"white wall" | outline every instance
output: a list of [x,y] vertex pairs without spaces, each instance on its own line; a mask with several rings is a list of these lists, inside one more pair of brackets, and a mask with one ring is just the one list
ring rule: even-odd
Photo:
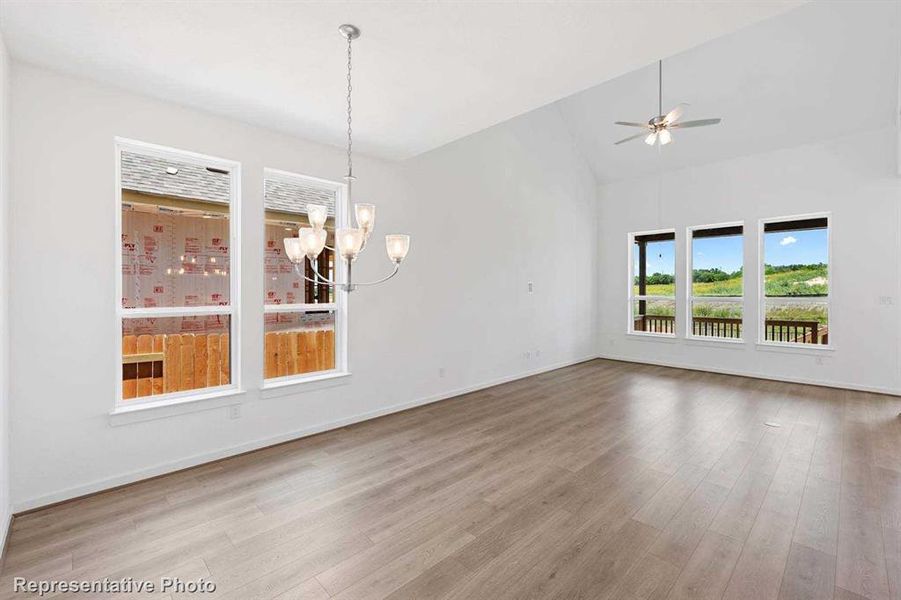
[[[575,151],[555,108],[542,109],[400,165],[357,157],[355,197],[379,205],[378,235],[395,230],[413,234],[412,250],[400,276],[385,286],[357,291],[350,301],[350,347],[352,377],[341,384],[286,390],[278,397],[261,397],[263,256],[262,169],[267,166],[340,181],[343,170],[343,151],[16,63],[12,70],[12,153],[10,302],[12,428],[12,497],[16,510],[36,506],[370,415],[589,357],[595,352],[592,295],[597,268],[591,249],[595,243],[596,186],[588,169]],[[114,360],[118,326],[114,311],[114,136],[123,136],[243,162],[242,348],[245,398],[240,419],[232,420],[220,409],[113,427],[108,423],[119,369]],[[368,279],[388,270],[388,262],[378,246],[358,263],[357,276]],[[534,295],[526,294],[528,280],[535,281]]]
[[8,257],[9,229],[8,225],[9,191],[9,64],[8,55],[2,39],[0,37],[0,546],[5,540],[11,512],[10,497],[9,421],[9,383],[8,352],[9,342],[8,297],[10,289],[8,278]]
[[[816,144],[776,151],[604,185],[599,188],[600,355],[607,357],[839,386],[901,392],[899,266],[901,262],[901,180],[897,173],[897,132],[891,127]],[[685,312],[686,227],[734,221],[745,222],[745,344],[741,346],[676,340],[663,341],[627,335],[627,232],[675,227],[677,234],[677,316]],[[832,261],[829,275],[833,304],[829,330],[834,352],[756,347],[758,276],[757,219],[831,210]],[[891,297],[892,305],[881,304],[881,297]]]

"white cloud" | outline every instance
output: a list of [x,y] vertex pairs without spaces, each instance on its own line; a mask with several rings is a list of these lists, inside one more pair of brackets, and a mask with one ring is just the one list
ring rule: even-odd
[[780,241],[780,245],[785,246],[796,243],[798,241],[795,237],[791,236],[787,236]]

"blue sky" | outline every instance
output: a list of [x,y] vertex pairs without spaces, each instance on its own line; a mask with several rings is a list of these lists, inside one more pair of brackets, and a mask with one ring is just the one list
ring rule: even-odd
[[[674,276],[674,254],[675,248],[674,241],[662,241],[660,242],[649,242],[647,245],[647,273],[650,275],[654,273],[670,274]],[[639,271],[637,246],[634,255],[634,272],[636,276]]]
[[827,237],[827,230],[823,229],[811,230],[765,233],[764,238],[765,263],[776,266],[791,264],[805,264],[826,263],[828,254]]
[[711,269],[718,268],[728,273],[736,272],[742,267],[743,251],[743,235],[730,235],[721,237],[701,238],[693,240],[693,254],[692,261],[694,269]]
[[[827,230],[804,230],[800,231],[777,232],[764,234],[765,263],[776,266],[790,264],[811,264],[827,262]],[[742,267],[743,253],[743,235],[694,239],[692,260],[694,269],[708,269],[717,268],[730,273],[738,270]],[[658,273],[674,274],[674,258],[675,246],[673,241],[647,243],[648,274]],[[638,254],[636,250],[634,258],[636,275],[638,272]]]

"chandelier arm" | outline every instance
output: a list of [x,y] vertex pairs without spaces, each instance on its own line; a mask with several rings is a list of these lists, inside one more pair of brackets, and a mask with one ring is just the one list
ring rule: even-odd
[[312,268],[314,275],[314,279],[318,279],[320,283],[334,286],[339,285],[339,282],[329,279],[325,277],[319,272],[318,267],[318,257],[315,261],[311,261]]
[[301,267],[302,263],[294,263],[295,273],[306,281],[319,285],[326,285],[330,287],[335,287],[341,284],[323,277],[314,268],[314,273],[317,277],[315,280],[308,277],[302,272]]
[[371,286],[380,284],[391,279],[399,273],[400,263],[395,263],[392,271],[386,276],[374,281],[357,283],[355,281],[352,286],[348,284],[339,283],[324,277],[314,269],[315,279],[307,277],[301,270],[301,263],[294,263],[294,267],[297,275],[309,282],[319,285],[325,285],[329,287],[343,289],[347,291],[358,286]]
[[315,278],[317,284],[323,285],[338,285],[338,282],[326,278],[316,271],[314,271]]
[[400,263],[395,263],[393,271],[388,275],[380,279],[370,282],[354,283],[354,286],[370,286],[379,284],[389,280],[398,274],[400,267]]

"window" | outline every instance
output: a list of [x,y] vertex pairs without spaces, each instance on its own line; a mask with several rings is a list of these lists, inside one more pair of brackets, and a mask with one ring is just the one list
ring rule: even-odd
[[[305,260],[302,274],[297,274],[294,264],[286,257],[283,239],[287,237],[297,237],[299,227],[308,227],[307,204],[324,205],[328,210],[326,246],[333,248],[336,223],[341,223],[344,216],[344,185],[281,171],[266,169],[264,184],[265,231],[264,348],[264,376],[268,383],[292,382],[314,375],[346,371],[343,339],[344,313],[344,296],[326,285],[317,285],[309,280],[316,279],[310,262]],[[319,257],[317,268],[319,274],[333,280],[337,274],[334,252],[327,247]]]
[[237,341],[238,256],[236,246],[239,163],[127,140],[117,140],[118,190],[116,227],[120,246],[118,261],[117,310],[121,333],[119,404],[176,399],[237,387],[238,360]]
[[690,275],[689,290],[689,337],[731,339],[740,340],[742,336],[743,286],[743,227],[740,223],[692,228],[687,232],[690,246],[688,269]]
[[675,232],[665,231],[630,234],[630,258],[629,331],[635,333],[659,334],[673,336],[675,332]]
[[762,222],[762,279],[760,340],[765,343],[785,345],[829,345],[830,286],[829,275],[829,217],[825,215],[811,216],[766,220]]

